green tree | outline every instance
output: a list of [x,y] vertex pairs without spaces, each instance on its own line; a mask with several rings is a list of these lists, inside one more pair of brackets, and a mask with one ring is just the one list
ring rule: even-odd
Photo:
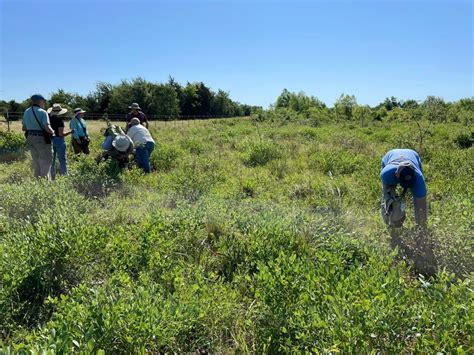
[[411,99],[404,101],[401,106],[402,108],[407,109],[414,109],[419,107],[418,101]]
[[214,97],[212,103],[212,111],[211,109],[213,115],[230,116],[234,116],[238,109],[233,101],[229,97],[229,93],[219,89],[217,93]]
[[282,92],[278,97],[276,101],[275,107],[278,108],[288,108],[289,106],[290,98],[292,94],[285,88]]
[[428,96],[423,103],[422,106],[424,113],[424,118],[430,121],[435,122],[443,122],[447,120],[447,112],[448,106],[442,98],[433,96]]
[[150,112],[166,118],[176,118],[179,114],[179,101],[178,96],[174,87],[168,84],[152,84],[150,88],[150,94],[147,100],[147,107]]
[[352,113],[353,117],[354,120],[359,121],[361,126],[365,126],[367,122],[372,120],[372,112],[371,108],[367,105],[363,105],[363,106],[359,105],[355,105],[352,109]]
[[109,110],[110,99],[111,99],[113,89],[113,85],[109,83],[103,82],[98,82],[96,86],[96,91],[90,95],[94,96],[97,103],[98,107],[97,109],[99,113],[107,113]]
[[334,109],[336,116],[338,120],[344,119],[342,120],[351,120],[352,118],[352,113],[353,107],[357,105],[357,103],[356,99],[354,95],[349,95],[341,94],[341,95],[334,105]]
[[297,94],[293,92],[290,92],[285,88],[282,93],[277,99],[275,104],[275,108],[289,108],[295,111],[299,112],[303,112],[311,108],[323,108],[327,106],[324,103],[316,97],[307,95],[302,91]]
[[388,111],[390,111],[397,107],[401,107],[401,103],[398,100],[398,99],[393,96],[389,97],[391,98],[387,97],[384,101],[384,102],[378,105],[377,108],[379,108],[383,106]]

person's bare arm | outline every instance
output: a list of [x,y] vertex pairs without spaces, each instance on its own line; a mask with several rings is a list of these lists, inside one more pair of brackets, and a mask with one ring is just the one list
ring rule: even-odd
[[427,204],[426,197],[421,197],[423,198],[414,198],[414,203],[415,221],[418,227],[426,228],[427,224]]
[[64,132],[64,127],[59,127],[58,129],[58,133],[60,137],[65,137],[73,133],[74,130],[71,130],[67,132]]
[[49,134],[54,135],[54,131],[49,124],[45,126],[45,129]]

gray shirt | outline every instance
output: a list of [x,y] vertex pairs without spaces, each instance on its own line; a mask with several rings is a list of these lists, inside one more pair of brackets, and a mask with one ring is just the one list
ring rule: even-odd
[[[44,110],[37,106],[33,106],[24,111],[23,120],[22,124],[25,130],[41,130],[46,128],[50,124],[49,117],[48,113]],[[39,122],[41,123],[42,127],[39,126],[37,121],[33,113],[33,109],[35,110],[36,116]]]

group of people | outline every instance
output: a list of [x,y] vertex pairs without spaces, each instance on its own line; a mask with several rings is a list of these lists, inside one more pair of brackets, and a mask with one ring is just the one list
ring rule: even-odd
[[[89,154],[90,137],[84,117],[85,111],[80,108],[74,109],[72,118],[69,123],[69,130],[65,130],[65,114],[69,111],[57,103],[45,110],[46,99],[41,94],[36,94],[31,97],[32,105],[24,112],[22,126],[32,158],[34,174],[37,177],[43,177],[53,181],[56,177],[56,162],[59,161],[59,175],[68,175],[66,152],[67,145],[65,137],[72,135],[71,143],[75,154]],[[131,111],[127,116],[127,122],[125,132],[120,127],[110,126],[105,133],[105,139],[102,147],[104,151],[101,157],[105,159],[111,158],[116,159],[123,165],[129,160],[129,156],[134,154],[138,165],[146,173],[151,172],[150,159],[155,143],[148,129],[148,122],[146,116],[141,110],[137,102],[130,105]]]
[[[54,104],[45,112],[45,98],[38,94],[31,97],[33,105],[25,111],[23,119],[23,128],[32,157],[35,176],[54,179],[56,172],[56,157],[59,161],[59,171],[61,175],[67,175],[66,146],[65,137],[72,134],[72,144],[75,154],[89,154],[89,146],[90,140],[84,116],[85,111],[80,108],[74,109],[74,116],[69,124],[69,131],[65,131],[65,126],[63,116],[68,111],[59,104]],[[413,194],[415,221],[418,226],[425,228],[427,220],[427,205],[426,198],[427,190],[420,157],[416,151],[409,149],[393,149],[386,153],[382,160],[380,176],[382,184],[382,192],[383,196],[381,210],[383,220],[391,230],[402,227],[406,217],[403,199],[409,188]],[[129,156],[134,153],[135,159],[139,167],[146,173],[151,173],[150,156],[154,149],[155,143],[148,129],[148,122],[146,116],[141,110],[139,104],[134,103],[130,106],[131,111],[126,117],[126,124],[125,131],[117,125],[109,125],[104,134],[105,138],[102,146],[103,152],[101,159],[115,159],[124,167],[128,162]],[[396,193],[398,184],[404,189],[401,194]]]

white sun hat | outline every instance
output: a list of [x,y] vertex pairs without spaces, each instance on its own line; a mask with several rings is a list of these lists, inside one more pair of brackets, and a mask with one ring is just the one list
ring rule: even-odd
[[124,152],[128,150],[131,142],[129,138],[125,135],[117,135],[112,142],[112,146],[116,149],[121,152]]

